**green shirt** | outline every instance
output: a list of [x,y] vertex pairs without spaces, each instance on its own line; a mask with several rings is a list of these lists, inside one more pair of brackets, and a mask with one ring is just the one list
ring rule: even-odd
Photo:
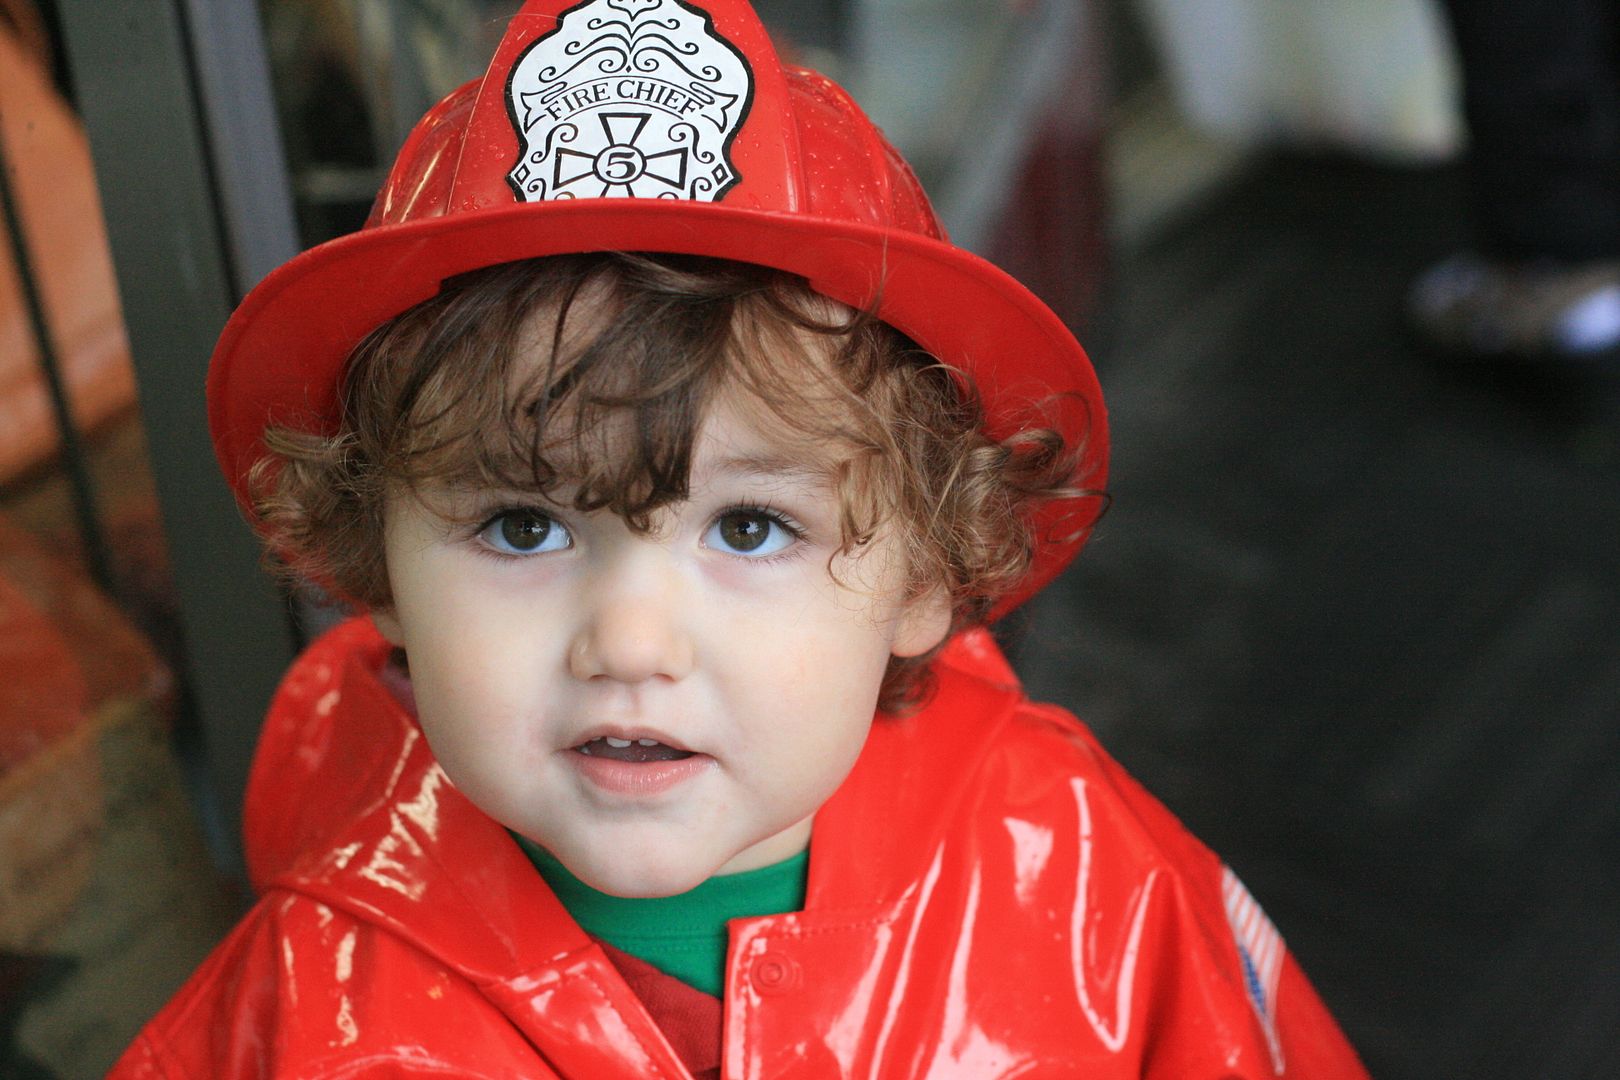
[[749,871],[712,877],[685,893],[661,898],[624,898],[603,893],[580,881],[547,851],[524,838],[514,837],[570,914],[587,933],[706,993],[722,997],[728,937],[727,923],[731,919],[779,914],[802,909],[805,895],[808,865],[808,850],[776,864]]

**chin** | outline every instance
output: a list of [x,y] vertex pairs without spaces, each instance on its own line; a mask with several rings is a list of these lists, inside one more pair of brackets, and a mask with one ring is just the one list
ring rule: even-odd
[[672,896],[689,891],[701,884],[718,870],[703,866],[652,866],[641,864],[633,866],[618,865],[569,867],[576,877],[600,891],[615,896],[640,899]]

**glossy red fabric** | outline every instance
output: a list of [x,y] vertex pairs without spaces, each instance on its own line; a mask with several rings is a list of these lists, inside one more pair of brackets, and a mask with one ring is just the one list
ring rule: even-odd
[[[725,1002],[724,1076],[733,1079],[826,1078],[1156,1077],[1181,1080],[1283,1076],[1362,1078],[1363,1069],[1290,956],[1281,960],[1272,1045],[1246,990],[1242,962],[1222,903],[1223,866],[1114,763],[1071,715],[1026,701],[987,635],[972,634],[953,643],[942,660],[939,696],[916,717],[879,720],[853,773],[816,819],[805,911],[733,923]],[[571,920],[507,834],[450,786],[409,715],[376,678],[388,648],[367,621],[350,621],[317,642],[291,671],[269,715],[250,785],[247,824],[251,868],[264,898],[118,1063],[113,1077],[401,1076],[631,1078],[688,1076],[666,1040],[600,948]]]

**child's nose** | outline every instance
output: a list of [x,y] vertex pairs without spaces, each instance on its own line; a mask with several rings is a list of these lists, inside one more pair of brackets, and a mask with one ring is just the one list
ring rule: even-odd
[[657,678],[680,680],[693,669],[693,644],[684,621],[692,614],[673,581],[643,572],[597,590],[589,611],[569,649],[570,672],[579,679],[604,678],[631,684]]

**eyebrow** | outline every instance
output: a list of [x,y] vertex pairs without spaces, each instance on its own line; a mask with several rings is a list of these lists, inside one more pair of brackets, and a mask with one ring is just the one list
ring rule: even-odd
[[732,455],[711,464],[709,471],[717,475],[751,475],[774,479],[821,484],[831,483],[835,476],[835,470],[826,464],[817,463],[807,457],[792,457],[782,454]]

